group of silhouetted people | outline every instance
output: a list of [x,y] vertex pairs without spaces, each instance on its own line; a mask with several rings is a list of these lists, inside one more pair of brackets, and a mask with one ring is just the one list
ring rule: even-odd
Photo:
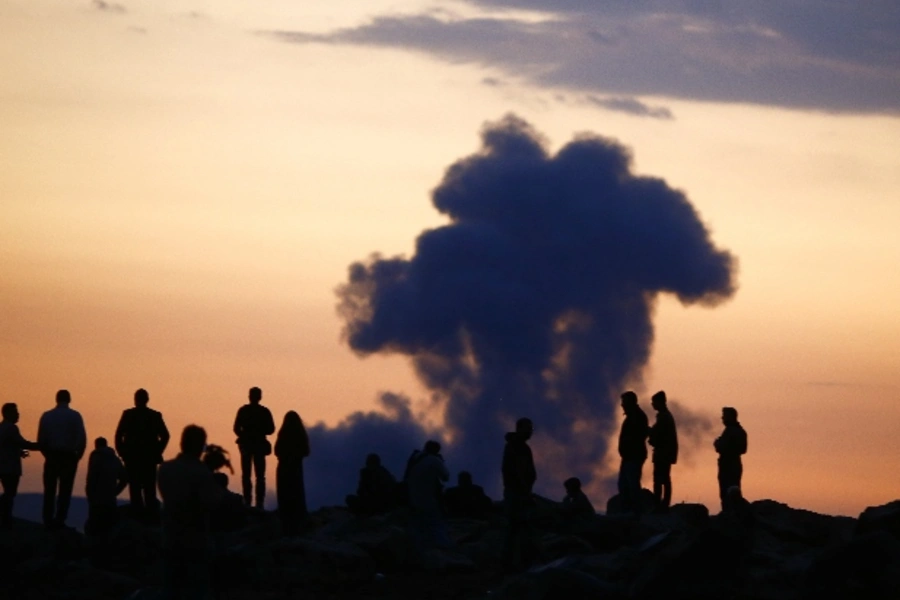
[[[670,506],[672,495],[671,468],[678,460],[678,440],[675,420],[668,406],[666,392],[660,391],[652,396],[651,405],[657,413],[654,425],[650,426],[646,415],[639,405],[637,396],[632,390],[621,394],[621,404],[625,417],[621,427],[618,448],[621,459],[618,484],[621,507],[624,511],[638,513],[644,509],[641,500],[641,485],[642,469],[647,457],[647,442],[652,448],[654,509],[664,512]],[[721,436],[715,440],[714,447],[718,455],[718,477],[720,498],[723,510],[729,506],[728,498],[741,497],[740,490],[743,469],[741,456],[747,452],[747,434],[738,421],[737,409],[725,406],[722,410],[722,421],[725,427]]]
[[[179,589],[208,589],[210,552],[208,541],[211,526],[222,530],[242,525],[246,507],[264,508],[266,489],[266,457],[274,452],[277,459],[276,488],[279,515],[286,535],[301,533],[309,524],[302,462],[310,453],[309,436],[297,411],[287,411],[273,446],[267,437],[277,432],[271,411],[261,403],[262,391],[255,386],[249,390],[248,403],[238,409],[233,429],[240,454],[242,495],[230,493],[225,468],[233,471],[226,449],[207,443],[205,429],[193,424],[183,429],[178,457],[162,461],[170,436],[161,413],[148,407],[150,394],[141,388],[134,393],[134,407],[123,412],[115,432],[113,448],[103,436],[96,439],[89,458],[86,488],[89,511],[86,532],[103,536],[117,521],[117,496],[128,487],[131,515],[147,522],[161,520],[166,558],[166,581]],[[345,500],[350,511],[363,515],[381,514],[402,505],[409,506],[410,532],[418,550],[451,545],[443,517],[483,518],[491,513],[494,504],[466,470],[459,473],[457,486],[443,489],[450,476],[438,441],[430,440],[410,455],[400,482],[382,464],[378,454],[369,454],[360,472],[356,492]],[[15,403],[3,404],[0,425],[0,528],[10,528],[13,503],[22,471],[21,461],[33,449],[44,454],[42,517],[48,530],[65,527],[77,466],[87,447],[83,417],[70,407],[71,395],[64,389],[56,394],[56,407],[40,416],[37,442],[26,441],[18,430],[19,412]],[[620,395],[624,418],[617,442],[621,461],[617,485],[621,512],[638,514],[646,510],[667,511],[672,499],[671,467],[678,462],[678,431],[663,390],[651,396],[656,418],[652,427],[632,390]],[[534,504],[533,489],[538,475],[529,442],[535,428],[529,418],[520,418],[505,438],[501,469],[504,509],[507,522],[503,562],[512,569],[529,563],[533,556],[530,512]],[[744,501],[741,494],[742,456],[747,450],[747,436],[731,406],[722,409],[723,433],[713,442],[718,457],[718,482],[723,511]],[[572,520],[596,514],[577,477],[564,480],[565,493],[561,506],[563,516]],[[642,498],[642,470],[648,456],[647,443],[652,447],[653,503],[649,508]],[[161,513],[156,490],[162,497],[163,509]]]

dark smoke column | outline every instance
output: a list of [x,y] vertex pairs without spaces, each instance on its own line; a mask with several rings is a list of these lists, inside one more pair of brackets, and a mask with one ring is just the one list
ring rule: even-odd
[[[685,196],[659,179],[632,175],[629,152],[616,141],[582,134],[551,157],[540,135],[527,123],[512,115],[483,129],[481,151],[452,165],[432,195],[433,206],[450,218],[450,224],[421,233],[412,259],[374,257],[350,266],[349,281],[338,289],[346,339],[359,355],[390,351],[408,355],[423,383],[445,402],[445,424],[453,440],[445,453],[455,469],[467,468],[496,492],[503,435],[519,415],[534,419],[540,490],[556,497],[563,479],[576,475],[586,482],[597,476],[616,417],[618,394],[646,365],[653,339],[652,314],[656,295],[665,292],[675,294],[683,304],[715,305],[734,294],[735,258],[712,244],[708,231]],[[540,468],[552,463],[553,472]]]

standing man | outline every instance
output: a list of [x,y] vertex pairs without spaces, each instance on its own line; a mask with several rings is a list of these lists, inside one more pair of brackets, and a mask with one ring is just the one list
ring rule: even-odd
[[722,421],[725,427],[724,431],[714,442],[714,447],[719,455],[718,462],[718,479],[722,509],[725,509],[729,488],[736,487],[740,490],[743,467],[741,456],[747,452],[747,434],[739,422],[737,410],[731,407],[722,407]]
[[132,514],[139,519],[153,519],[158,513],[158,503],[156,488],[157,465],[162,462],[162,455],[169,441],[170,436],[161,413],[148,407],[149,395],[145,389],[138,389],[134,394],[134,407],[123,411],[115,433],[115,448],[125,465],[127,475]]
[[236,435],[241,458],[241,468],[244,504],[251,506],[252,492],[251,467],[256,477],[255,499],[257,508],[263,509],[266,491],[265,483],[266,457],[272,450],[271,444],[265,437],[275,432],[275,424],[270,409],[261,405],[262,391],[257,387],[251,387],[248,394],[249,402],[238,410],[233,430]]
[[167,598],[194,598],[206,600],[212,597],[211,570],[213,551],[210,530],[210,515],[225,495],[225,490],[215,482],[213,472],[200,460],[208,439],[205,430],[197,425],[188,425],[183,431],[181,438],[181,452],[176,458],[162,463],[158,472],[158,484],[163,503],[162,522],[164,566],[164,586]]
[[37,442],[45,459],[43,474],[43,523],[50,529],[64,528],[69,508],[77,466],[85,451],[87,438],[82,416],[76,411],[70,408],[71,396],[68,390],[59,390],[56,395],[56,407],[43,413],[39,422]]
[[649,444],[654,448],[652,452],[654,496],[658,511],[667,512],[671,502],[672,493],[671,472],[671,466],[677,462],[678,449],[677,432],[674,419],[667,406],[667,399],[665,391],[660,391],[652,396],[651,405],[657,411],[656,420],[649,433]]
[[3,489],[3,493],[0,497],[0,530],[12,528],[12,510],[22,472],[22,458],[28,456],[28,450],[36,450],[40,447],[35,443],[29,442],[22,437],[18,428],[19,415],[16,403],[7,403],[2,406],[2,421],[0,421],[0,483]]
[[533,558],[534,550],[528,512],[533,504],[532,489],[537,477],[531,449],[527,442],[533,434],[533,422],[528,418],[523,417],[517,420],[515,431],[507,433],[505,437],[506,442],[503,454],[502,468],[504,503],[508,524],[504,547],[504,565],[511,570],[517,570],[528,565]]
[[618,489],[623,512],[640,513],[640,500],[642,469],[647,457],[646,441],[649,431],[648,420],[645,413],[638,405],[638,397],[634,391],[626,391],[621,396],[621,403],[625,416],[620,432],[618,446],[621,462],[618,483]]

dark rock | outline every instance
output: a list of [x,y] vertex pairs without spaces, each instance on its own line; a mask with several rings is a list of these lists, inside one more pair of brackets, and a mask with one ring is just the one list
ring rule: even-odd
[[679,503],[670,507],[668,513],[672,518],[677,520],[689,528],[700,528],[705,526],[709,523],[710,514],[708,509],[704,504],[686,503]]
[[770,500],[760,500],[751,504],[755,527],[767,530],[784,543],[793,543],[801,552],[808,547],[823,547],[829,544],[846,541],[852,533],[856,521],[849,517],[838,517],[819,514],[811,511],[792,508],[785,504]]
[[900,499],[884,505],[866,508],[859,516],[855,532],[858,536],[877,531],[885,531],[889,533],[900,541]]
[[884,600],[900,598],[900,542],[886,531],[877,531],[857,536],[846,542],[826,549],[813,562],[803,577],[802,597],[812,600],[824,597],[850,600],[859,598]]
[[627,597],[622,587],[603,580],[580,569],[578,562],[568,558],[564,558],[534,568],[505,582],[492,596],[504,600],[554,600],[558,598],[569,600],[592,599],[599,598],[614,600]]
[[[646,514],[652,512],[656,507],[656,502],[652,491],[645,488],[642,488],[639,498],[640,510],[641,514]],[[607,500],[606,515],[615,515],[626,514],[622,509],[622,502],[620,496],[617,494]]]

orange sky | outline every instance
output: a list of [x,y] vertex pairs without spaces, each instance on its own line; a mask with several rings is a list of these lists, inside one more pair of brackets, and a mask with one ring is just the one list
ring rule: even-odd
[[[372,252],[409,253],[419,231],[443,222],[429,204],[429,193],[451,162],[476,150],[480,124],[512,111],[528,119],[558,147],[581,130],[615,137],[634,150],[636,171],[660,177],[686,193],[712,230],[713,240],[739,257],[738,293],[730,302],[711,310],[660,299],[652,361],[637,387],[649,412],[649,395],[658,389],[715,421],[714,431],[673,470],[675,499],[718,506],[712,445],[721,405],[737,406],[750,438],[743,486],[750,499],[766,497],[823,512],[849,514],[900,497],[900,456],[895,450],[900,414],[900,284],[895,274],[900,263],[900,202],[899,119],[649,97],[671,108],[674,121],[644,119],[559,97],[571,92],[514,80],[502,87],[484,86],[490,67],[450,64],[399,50],[289,45],[251,33],[280,19],[295,26],[299,16],[278,2],[264,15],[228,2],[202,19],[135,1],[123,17],[42,0],[0,6],[0,131],[0,273],[0,401],[20,404],[22,433],[33,439],[40,412],[51,407],[56,389],[67,388],[87,421],[89,437],[110,436],[136,388],[145,387],[175,434],[190,421],[206,425],[212,440],[232,448],[231,421],[251,385],[259,385],[277,418],[294,408],[309,422],[335,423],[353,410],[370,410],[379,391],[398,391],[420,400],[425,394],[402,357],[358,359],[341,340],[334,288],[346,278],[346,266]],[[348,1],[316,21],[322,28],[360,19],[360,5]],[[22,491],[38,490],[40,458],[28,458]]]

